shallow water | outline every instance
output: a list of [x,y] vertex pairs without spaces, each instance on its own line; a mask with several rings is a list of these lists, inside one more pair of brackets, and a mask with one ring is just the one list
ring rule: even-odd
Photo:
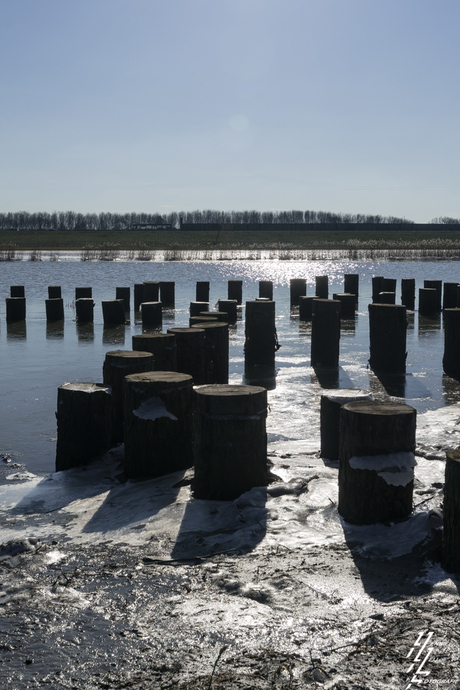
[[[376,397],[399,396],[421,412],[460,401],[460,385],[442,373],[443,322],[419,319],[417,313],[409,315],[407,338],[407,375],[403,387],[385,390],[377,378],[367,367],[369,354],[367,305],[371,300],[371,279],[375,274],[398,279],[398,302],[401,278],[415,278],[417,291],[426,279],[438,279],[448,282],[457,281],[460,268],[456,261],[408,261],[402,254],[399,261],[343,260],[343,253],[328,252],[326,260],[250,260],[126,261],[76,261],[77,255],[66,255],[62,261],[17,261],[0,263],[0,294],[8,297],[10,285],[25,285],[27,304],[26,326],[6,326],[5,307],[1,307],[0,344],[0,369],[2,413],[0,423],[0,454],[7,454],[37,475],[54,470],[56,430],[55,413],[58,386],[70,381],[101,381],[105,352],[115,349],[131,349],[132,335],[142,332],[141,322],[131,309],[129,324],[113,329],[103,329],[101,300],[114,298],[116,286],[131,286],[146,280],[173,280],[176,284],[176,310],[164,313],[163,329],[188,325],[189,303],[195,299],[196,280],[209,280],[211,305],[227,295],[227,279],[243,278],[243,301],[258,296],[258,280],[273,280],[277,331],[281,347],[276,358],[276,381],[267,383],[273,388],[269,393],[270,414],[267,421],[268,439],[308,439],[318,446],[320,385],[371,389]],[[340,368],[338,381],[319,381],[310,365],[310,330],[289,308],[289,280],[295,277],[305,277],[308,282],[308,294],[313,294],[315,275],[329,275],[329,294],[343,291],[344,273],[360,273],[359,309],[356,322],[346,322],[342,328],[340,348]],[[244,323],[243,319],[230,331],[230,382],[244,383]],[[95,304],[94,326],[78,327],[75,321],[74,287],[92,285]],[[64,325],[46,325],[45,303],[48,285],[61,285],[65,308]]]

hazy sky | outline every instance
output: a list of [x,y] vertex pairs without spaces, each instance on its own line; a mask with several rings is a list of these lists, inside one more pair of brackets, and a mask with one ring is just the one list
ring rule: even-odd
[[162,212],[197,209],[320,210],[404,216],[424,223],[436,216],[460,217],[460,123],[459,56],[460,2],[451,0],[0,0],[0,211],[129,211]]

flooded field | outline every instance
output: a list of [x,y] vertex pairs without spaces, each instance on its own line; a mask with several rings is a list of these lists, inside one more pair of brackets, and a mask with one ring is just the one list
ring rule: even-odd
[[[432,652],[422,680],[459,687],[458,582],[438,565],[445,449],[460,446],[460,384],[442,373],[443,319],[428,320],[408,314],[407,375],[395,386],[385,388],[369,368],[368,306],[374,274],[397,279],[400,302],[400,278],[415,278],[417,291],[426,279],[459,281],[460,264],[456,261],[352,258],[331,251],[320,257],[231,257],[152,261],[127,260],[91,261],[72,254],[55,261],[6,261],[1,263],[0,294],[7,298],[10,285],[25,285],[27,308],[26,326],[6,326],[4,306],[0,312],[0,370],[2,413],[0,423],[0,574],[0,688],[17,689],[45,686],[59,688],[302,688],[317,684],[330,688],[402,688],[411,684],[407,656],[416,641],[432,632]],[[210,280],[212,304],[227,296],[227,279],[243,279],[243,302],[258,296],[258,280],[273,280],[277,333],[281,347],[276,356],[276,377],[269,382],[268,442],[274,482],[266,489],[256,488],[233,502],[197,501],[190,496],[190,471],[144,482],[120,482],[121,448],[91,467],[54,474],[56,387],[70,381],[100,381],[106,351],[131,348],[131,336],[143,331],[138,317],[131,311],[129,323],[111,330],[103,327],[101,300],[115,298],[115,288],[150,280],[171,280],[176,282],[176,310],[164,313],[164,328],[188,325],[189,302],[194,300],[196,280]],[[413,515],[403,523],[352,529],[337,514],[337,468],[319,457],[319,400],[323,387],[370,389],[376,399],[399,399],[417,408],[417,460]],[[329,294],[343,291],[343,274],[360,274],[360,298],[356,321],[343,323],[340,344],[340,368],[336,380],[320,381],[310,365],[310,330],[289,307],[289,279],[307,278],[309,295],[314,293],[315,275],[329,275]],[[230,383],[244,383],[244,308],[230,335]],[[75,320],[74,289],[78,286],[92,286],[96,305],[94,326],[79,327]],[[66,321],[59,326],[46,324],[45,303],[48,285],[62,285]]]

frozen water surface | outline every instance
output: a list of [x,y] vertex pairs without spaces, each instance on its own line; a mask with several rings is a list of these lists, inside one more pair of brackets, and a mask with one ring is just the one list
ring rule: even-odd
[[[445,451],[460,446],[460,386],[442,373],[443,321],[426,321],[410,313],[407,339],[408,375],[382,381],[368,369],[368,317],[372,275],[415,278],[418,290],[425,278],[457,281],[458,262],[417,261],[380,262],[335,260],[332,253],[325,261],[238,260],[232,261],[80,262],[76,261],[3,263],[0,284],[6,298],[10,285],[25,284],[27,300],[27,327],[0,325],[2,399],[0,481],[0,677],[5,688],[54,687],[99,688],[214,687],[307,687],[316,682],[337,686],[401,687],[408,682],[404,659],[424,626],[435,631],[435,649],[428,665],[431,677],[443,682],[456,677],[460,646],[454,632],[446,640],[445,623],[458,630],[458,581],[438,564]],[[195,298],[196,280],[211,280],[211,304],[227,296],[227,279],[242,278],[244,300],[258,296],[257,280],[273,279],[279,349],[275,378],[259,382],[269,387],[268,439],[273,481],[267,488],[255,488],[232,502],[199,501],[191,498],[190,471],[139,482],[122,480],[122,447],[90,466],[54,473],[56,392],[59,385],[74,381],[101,381],[105,351],[131,347],[131,336],[142,331],[135,315],[126,326],[104,330],[100,302],[115,297],[115,287],[150,280],[176,281],[176,311],[165,312],[164,327],[188,325],[188,306]],[[407,402],[417,409],[417,438],[413,516],[399,524],[361,527],[344,524],[337,512],[337,467],[319,455],[319,403],[322,390],[336,388],[369,389],[377,400],[393,399]],[[343,291],[343,273],[360,273],[360,302],[356,321],[342,324],[338,377],[319,377],[310,367],[310,330],[289,307],[289,278],[305,277],[312,295],[315,275],[329,274],[329,293]],[[243,383],[244,307],[241,320],[230,331],[230,383]],[[75,325],[74,287],[91,285],[96,306],[94,326]],[[44,306],[48,285],[62,285],[66,317],[64,327],[46,325]],[[155,404],[141,412],[154,416],[161,412]]]

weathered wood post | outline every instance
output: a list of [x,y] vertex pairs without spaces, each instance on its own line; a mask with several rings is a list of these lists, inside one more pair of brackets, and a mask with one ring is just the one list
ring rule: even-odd
[[145,301],[144,296],[145,291],[144,288],[145,287],[143,283],[141,284],[135,284],[134,287],[134,309],[136,312],[140,311],[140,305]]
[[58,299],[62,297],[61,290],[61,286],[49,286],[48,289],[48,298],[51,299]]
[[458,283],[452,282],[445,282],[443,288],[443,309],[457,308],[457,293]]
[[328,299],[328,278],[327,274],[322,276],[316,276],[315,279],[316,288],[315,289],[315,294],[317,298],[322,299]]
[[306,296],[307,292],[307,288],[306,279],[300,278],[290,279],[290,304],[291,308],[299,305],[300,297]]
[[198,316],[194,316],[189,318],[189,327],[191,327],[197,324],[201,323],[218,322],[219,320],[217,316],[209,314],[209,315]]
[[228,323],[218,322],[214,322],[203,323],[192,326],[192,328],[198,328],[204,331],[205,381],[206,384],[227,384],[229,372],[229,330]]
[[403,305],[377,304],[368,304],[369,316],[370,344],[370,357],[369,362],[372,369],[377,372],[388,373],[404,373],[406,369],[406,334],[407,330],[406,309]]
[[404,277],[401,281],[401,304],[406,307],[406,309],[410,311],[414,311],[415,307],[415,279],[404,279]]
[[210,284],[209,281],[197,281],[196,286],[196,302],[204,302],[209,303]]
[[142,327],[145,328],[162,328],[162,302],[143,302],[141,305]]
[[313,300],[316,299],[314,296],[301,296],[299,302],[299,321],[312,321],[313,305]]
[[108,450],[111,443],[111,390],[108,385],[93,383],[79,383],[66,383],[58,388],[56,419],[57,423],[56,471],[66,470],[73,467],[87,464]]
[[359,274],[344,274],[344,293],[353,294],[355,295],[355,301],[356,305],[358,304],[359,292]]
[[404,519],[411,514],[414,477],[415,456],[416,409],[404,404],[395,402],[380,403],[371,401],[350,402],[342,406],[340,412],[339,485],[339,497],[338,512],[348,522],[354,524],[370,524]]
[[446,308],[444,311],[444,344],[443,367],[444,373],[459,381],[460,377],[460,308]]
[[446,454],[445,479],[444,488],[443,513],[443,534],[442,557],[442,566],[447,572],[460,573],[460,450],[449,450]]
[[206,312],[201,312],[199,316],[214,317],[219,321],[220,321],[228,323],[228,313],[223,311],[208,311]]
[[379,293],[378,299],[378,303],[382,304],[393,305],[396,303],[396,293],[394,292],[383,291]]
[[175,309],[175,282],[171,281],[160,281],[160,300],[162,303],[164,309]]
[[267,391],[263,387],[240,385],[208,385],[195,388],[196,398],[196,407],[194,421],[194,460],[195,474],[193,487],[195,498],[211,500],[234,500],[254,487],[267,486],[268,478],[266,424],[267,406]]
[[196,301],[194,302],[190,302],[190,307],[189,309],[190,317],[197,316],[198,316],[203,312],[209,311],[209,302],[202,302]]
[[355,314],[356,299],[355,294],[351,293],[333,293],[333,300],[338,300],[341,305],[340,312],[340,316],[341,320],[354,320],[356,315]]
[[157,281],[144,281],[143,286],[144,286],[143,291],[143,302],[159,302],[159,293],[160,283]]
[[379,295],[383,290],[383,283],[384,279],[383,276],[374,276],[372,279],[372,303],[379,303]]
[[193,417],[192,413],[193,379],[187,374],[168,371],[135,373],[124,378],[125,472],[125,478],[156,477],[189,468],[193,465]]
[[311,367],[337,369],[339,365],[340,316],[340,301],[317,298],[313,302],[312,329],[311,340]]
[[271,301],[246,301],[245,337],[244,353],[245,359],[245,370],[255,366],[261,366],[270,368],[274,368],[275,364],[275,354],[279,347],[276,330],[275,321],[275,302]]
[[381,292],[385,292],[396,293],[397,280],[392,278],[383,278],[382,288]]
[[242,300],[243,280],[228,280],[228,300],[236,300],[238,305],[242,305]]
[[227,313],[227,323],[232,324],[236,323],[237,319],[237,300],[222,300],[218,299],[218,307],[219,311]]
[[321,457],[334,462],[339,460],[339,432],[340,410],[344,404],[361,400],[373,400],[372,392],[358,389],[334,389],[325,391],[321,396],[320,409],[320,427],[321,449]]
[[154,334],[138,334],[132,336],[132,346],[134,351],[140,351],[153,353],[154,358],[154,371],[177,371],[176,340],[175,336],[171,334],[156,333]]
[[124,308],[125,312],[130,312],[130,287],[116,287],[116,299],[122,299],[124,303]]
[[440,307],[438,310],[438,296],[435,288],[424,287],[419,289],[419,315],[433,319],[438,318],[440,311]]
[[442,280],[424,280],[424,288],[430,288],[436,290],[436,310],[438,313],[441,312],[442,302]]
[[123,414],[123,402],[124,398],[123,387],[123,381],[126,375],[154,370],[154,356],[149,352],[126,350],[114,350],[106,353],[105,360],[103,366],[103,383],[111,387],[112,392],[111,396],[112,402],[111,408],[112,428],[112,445],[122,442],[124,437]]
[[124,324],[126,319],[125,315],[124,300],[120,299],[114,300],[104,300],[101,302],[102,306],[103,320],[105,326],[109,325],[112,326],[122,324]]
[[168,329],[167,333],[175,335],[176,341],[177,371],[191,375],[195,384],[199,385],[204,383],[206,374],[205,369],[205,358],[204,354],[205,348],[205,338],[203,329],[175,327]]
[[272,301],[273,299],[273,282],[268,280],[259,280],[259,297],[263,298],[267,298]]
[[82,298],[91,298],[92,296],[92,287],[76,287],[75,290],[75,301]]
[[24,321],[26,317],[26,297],[11,297],[5,299],[6,305],[6,319],[7,323],[11,323],[15,322]]
[[13,286],[10,286],[10,297],[25,297],[25,287],[21,285],[17,285]]
[[92,298],[88,297],[82,297],[77,299],[75,303],[76,307],[76,318],[79,323],[88,322],[93,322],[94,318],[94,302]]
[[62,298],[51,298],[46,300],[45,299],[46,314],[46,318],[47,322],[58,321],[64,320],[64,306]]

